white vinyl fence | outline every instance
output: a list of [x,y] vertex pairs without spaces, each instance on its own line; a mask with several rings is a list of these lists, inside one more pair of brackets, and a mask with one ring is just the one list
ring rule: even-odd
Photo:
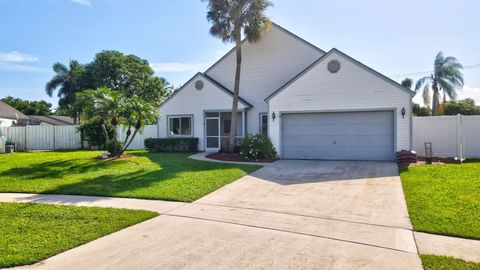
[[40,125],[36,126],[14,127],[0,127],[0,136],[6,136],[8,141],[15,141],[17,144],[17,150],[21,151],[28,150],[54,150],[73,149],[77,149],[81,147],[80,140],[80,135],[77,131],[77,126],[59,126]]
[[[425,155],[424,146],[424,142],[432,142],[433,156],[444,157],[480,157],[480,116],[459,116],[417,117],[413,117],[413,143],[412,148],[420,155]],[[9,141],[17,141],[17,150],[52,150],[77,149],[81,147],[80,140],[80,135],[77,131],[77,126],[53,126],[42,125],[38,126],[14,127],[0,127],[0,136],[6,136]],[[129,149],[144,149],[144,140],[147,138],[158,138],[158,130],[156,125],[149,125],[136,135]],[[123,127],[118,127],[118,139],[123,142],[126,135],[126,129]]]
[[[145,139],[150,138],[157,138],[158,136],[158,130],[156,125],[148,125],[144,127],[144,129],[138,132],[128,149],[145,149],[144,143]],[[117,129],[118,135],[118,139],[122,142],[124,142],[126,135],[127,130],[126,127],[120,127]],[[132,127],[132,134],[133,132],[134,131]]]
[[439,157],[455,157],[459,158],[468,157],[480,157],[480,116],[464,116],[459,115],[455,116],[418,117],[413,117],[413,149],[420,155],[425,155],[425,142],[431,142],[433,155]]

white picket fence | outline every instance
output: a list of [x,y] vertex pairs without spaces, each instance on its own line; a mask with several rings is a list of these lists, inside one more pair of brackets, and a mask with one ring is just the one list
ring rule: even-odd
[[440,157],[455,157],[459,158],[468,157],[480,157],[480,116],[464,116],[458,115],[456,116],[417,117],[413,117],[413,149],[420,155],[425,155],[425,142],[432,142],[432,147],[433,155]]
[[53,150],[76,149],[81,148],[80,139],[80,135],[77,130],[77,126],[61,126],[39,125],[37,126],[13,127],[0,127],[0,136],[6,136],[8,141],[15,141],[17,144],[17,150],[21,151],[28,150]]

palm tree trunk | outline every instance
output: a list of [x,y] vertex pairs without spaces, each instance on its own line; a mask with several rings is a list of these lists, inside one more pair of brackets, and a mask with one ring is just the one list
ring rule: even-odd
[[127,149],[133,141],[133,140],[135,137],[138,131],[138,129],[135,129],[131,137],[129,142],[125,145],[124,146],[120,153],[119,154],[120,157]]
[[237,115],[239,95],[240,82],[241,66],[242,59],[241,36],[241,28],[237,27],[235,31],[236,41],[236,69],[234,87],[233,99],[230,128],[229,141],[229,153],[233,153],[235,149],[235,140],[237,121]]
[[433,88],[432,106],[432,116],[434,116],[438,115],[439,92],[438,87],[434,82],[432,89]]

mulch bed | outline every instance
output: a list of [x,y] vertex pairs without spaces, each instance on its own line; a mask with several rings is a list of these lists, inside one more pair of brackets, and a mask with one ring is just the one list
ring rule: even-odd
[[[461,164],[460,160],[454,159],[456,158],[448,158],[436,157],[432,157],[432,165],[449,164]],[[416,163],[399,163],[397,164],[401,167],[405,167],[418,165],[422,165],[426,164],[426,157],[422,156],[417,156],[416,161],[417,159]]]
[[277,160],[278,159],[267,159],[251,160],[247,160],[242,157],[239,153],[222,153],[218,152],[220,153],[214,153],[206,155],[206,158],[223,161],[243,162],[247,162],[266,163],[271,163]]
[[92,159],[102,160],[119,159],[134,157],[134,155],[130,154],[123,154],[120,156],[110,155],[105,159],[101,157],[103,156],[97,156]]

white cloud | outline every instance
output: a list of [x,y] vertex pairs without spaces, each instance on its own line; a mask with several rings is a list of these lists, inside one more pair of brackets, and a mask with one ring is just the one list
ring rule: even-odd
[[69,0],[75,3],[79,4],[83,6],[91,7],[92,6],[91,1],[92,0]]
[[155,72],[175,73],[176,72],[184,72],[201,71],[205,65],[206,64],[200,63],[179,63],[172,62],[168,63],[151,63],[150,65]]
[[6,53],[0,52],[0,62],[22,63],[25,62],[34,62],[39,61],[39,58],[35,57],[36,56],[21,53],[17,51],[12,51],[14,52],[10,52]]
[[48,69],[40,67],[30,66],[21,64],[13,63],[0,62],[0,71],[7,72],[50,72],[50,69]]
[[477,87],[465,85],[463,91],[458,91],[458,99],[462,99],[469,98],[473,99],[477,105],[480,105],[480,87]]

